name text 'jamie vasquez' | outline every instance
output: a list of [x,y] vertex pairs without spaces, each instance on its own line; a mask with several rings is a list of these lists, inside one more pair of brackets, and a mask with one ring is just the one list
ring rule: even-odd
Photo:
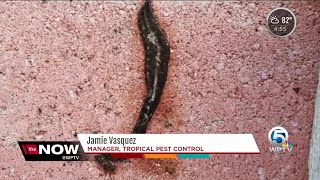
[[110,137],[108,138],[102,136],[97,138],[93,138],[89,136],[89,140],[88,138],[87,144],[122,144],[123,146],[129,144],[136,144],[136,138],[116,138],[112,136],[108,136]]

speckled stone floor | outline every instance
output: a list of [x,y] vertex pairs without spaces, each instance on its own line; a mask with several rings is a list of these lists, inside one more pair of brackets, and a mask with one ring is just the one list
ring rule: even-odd
[[[161,103],[148,129],[148,133],[253,133],[261,152],[261,155],[214,155],[208,160],[134,160],[130,163],[119,163],[116,174],[111,177],[103,175],[92,162],[25,162],[16,142],[20,140],[76,140],[74,133],[129,133],[135,123],[145,93],[143,69],[143,49],[136,23],[138,11],[142,3],[138,1],[61,2],[21,2],[0,2],[0,154],[0,179],[184,179],[307,179],[308,170],[307,166],[310,134],[314,112],[314,104],[320,56],[320,20],[319,16],[320,2],[314,1],[275,2],[267,1],[262,2],[200,1],[154,1],[153,7],[162,27],[166,31],[172,51],[169,68],[169,76]],[[287,7],[294,12],[298,20],[296,31],[289,38],[276,38],[269,33],[265,26],[266,16],[274,7]],[[275,155],[269,152],[268,131],[273,127],[279,125],[286,127],[295,146],[292,154],[288,153]]]

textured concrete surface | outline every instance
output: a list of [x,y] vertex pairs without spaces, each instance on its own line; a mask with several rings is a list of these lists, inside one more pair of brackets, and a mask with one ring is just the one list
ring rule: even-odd
[[[153,4],[162,26],[166,31],[172,50],[168,79],[163,97],[158,111],[155,115],[148,131],[150,133],[253,133],[262,155],[213,155],[210,160],[135,160],[130,163],[119,163],[117,173],[111,177],[103,175],[92,162],[25,162],[16,142],[18,140],[75,140],[74,133],[129,133],[133,127],[145,93],[143,73],[143,49],[138,33],[136,22],[137,11],[142,6],[140,1],[128,2],[44,2],[32,2],[0,2],[0,9],[0,153],[0,179],[190,179],[306,179],[308,175],[308,161],[310,134],[312,126],[319,61],[320,22],[319,13],[320,3],[316,1],[292,2],[201,2],[197,1],[181,2],[158,1]],[[298,17],[298,25],[295,32],[289,37],[280,39],[272,36],[265,27],[266,15],[274,8],[279,6],[291,9]],[[292,154],[288,153],[275,155],[269,152],[268,131],[278,125],[285,127],[289,132],[290,138],[295,145]]]
[[318,83],[317,90],[316,100],[315,105],[315,114],[313,124],[311,139],[310,147],[309,162],[309,180],[315,180],[320,179],[320,83]]

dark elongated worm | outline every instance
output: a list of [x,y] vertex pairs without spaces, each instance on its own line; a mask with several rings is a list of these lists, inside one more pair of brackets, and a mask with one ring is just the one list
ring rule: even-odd
[[142,107],[139,115],[138,120],[134,128],[132,133],[143,134],[141,133],[146,133],[147,127],[152,117],[158,106],[163,89],[164,88],[167,76],[169,57],[170,59],[170,48],[164,34],[160,28],[156,19],[153,13],[150,0],[146,0],[138,15],[138,25],[142,39],[145,53],[145,82],[147,89],[147,94]]
[[[138,25],[140,33],[143,42],[145,57],[145,82],[147,89],[147,94],[142,107],[139,115],[138,120],[132,132],[132,133],[139,134],[146,133],[147,128],[148,124],[157,108],[160,101],[160,98],[166,81],[168,68],[168,64],[170,56],[170,49],[168,43],[164,34],[160,28],[154,15],[152,9],[150,0],[146,0],[144,4],[140,10],[138,16]],[[108,154],[103,154],[95,156],[95,160],[101,165],[103,170],[112,174],[115,170],[115,166],[112,162],[118,160],[113,158]]]

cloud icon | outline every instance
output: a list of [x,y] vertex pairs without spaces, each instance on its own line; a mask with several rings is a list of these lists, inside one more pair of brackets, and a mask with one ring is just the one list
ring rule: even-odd
[[279,21],[275,15],[271,16],[270,17],[271,22],[270,20],[271,24],[279,24]]

